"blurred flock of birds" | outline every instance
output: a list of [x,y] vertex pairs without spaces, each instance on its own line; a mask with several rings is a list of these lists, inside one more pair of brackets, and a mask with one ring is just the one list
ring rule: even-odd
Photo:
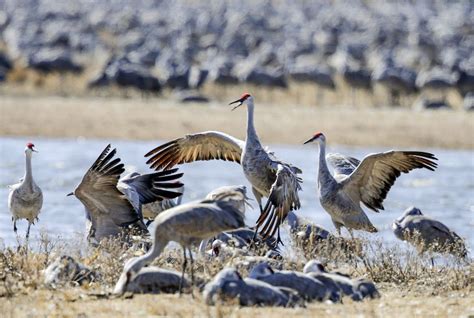
[[[452,89],[459,93],[466,109],[474,109],[474,37],[473,2],[469,0],[453,1],[223,1],[100,1],[82,0],[71,2],[62,2],[47,0],[0,0],[0,57],[0,81],[5,80],[16,63],[43,73],[58,72],[81,73],[93,64],[97,71],[89,80],[89,88],[113,85],[136,88],[143,91],[158,92],[163,88],[183,90],[198,90],[205,83],[229,84],[246,83],[279,88],[287,88],[289,81],[306,82],[331,90],[337,89],[337,76],[353,89],[370,91],[376,84],[385,87],[391,99],[388,104],[400,104],[400,96],[434,90],[437,95],[422,99],[421,105],[425,108],[450,107],[444,92]],[[206,101],[207,97],[198,93],[185,96],[194,101]]]
[[[383,210],[383,202],[398,177],[415,169],[436,170],[436,158],[433,154],[420,151],[393,151],[371,154],[360,160],[339,154],[326,154],[326,136],[318,131],[304,144],[317,143],[319,147],[318,196],[321,205],[330,216],[337,232],[337,237],[317,225],[298,216],[300,205],[298,194],[301,190],[302,170],[278,159],[275,154],[261,145],[254,123],[254,98],[247,92],[230,104],[237,108],[245,104],[247,111],[247,134],[245,142],[221,132],[211,131],[188,135],[162,144],[145,154],[153,173],[141,174],[136,172],[123,176],[124,165],[110,145],[106,146],[70,195],[74,195],[84,206],[87,223],[86,231],[89,242],[100,247],[100,242],[105,239],[116,239],[131,247],[137,244],[143,245],[146,252],[142,255],[127,260],[114,289],[115,294],[131,293],[192,292],[195,286],[201,287],[205,301],[210,305],[222,300],[238,301],[240,305],[297,306],[307,301],[326,301],[338,303],[346,296],[355,301],[379,297],[379,292],[373,283],[363,278],[354,279],[337,272],[328,272],[318,260],[308,261],[303,272],[275,269],[282,267],[280,228],[288,219],[293,239],[302,244],[317,244],[335,238],[353,242],[353,230],[377,232],[363,209],[362,205],[375,212]],[[255,197],[260,215],[254,228],[245,224],[245,215],[249,202],[246,186],[222,186],[198,201],[182,203],[178,200],[186,186],[179,181],[182,175],[175,166],[201,160],[223,160],[239,163]],[[452,254],[460,259],[468,258],[464,240],[442,223],[423,215],[419,209],[410,208],[392,224],[393,232],[398,238],[414,245],[421,252]],[[25,149],[25,174],[19,183],[11,186],[8,201],[15,232],[17,219],[26,219],[30,225],[37,220],[42,207],[43,193],[33,179],[32,157],[36,149],[34,144],[28,143]],[[62,280],[89,281],[94,279],[94,273],[67,255],[54,261],[45,271],[45,281],[50,285]],[[247,262],[249,278],[243,278],[235,266],[227,266],[209,282],[194,274],[194,259],[196,255],[209,263],[249,256],[254,257],[252,262]],[[161,255],[170,242],[177,242],[183,249],[182,274],[148,265]],[[341,227],[348,229],[350,239],[342,238]],[[190,279],[185,274],[189,259],[191,275]],[[150,235],[148,219],[152,222],[153,230]],[[333,167],[333,173],[329,171],[328,163]],[[198,246],[195,254],[192,249]]]

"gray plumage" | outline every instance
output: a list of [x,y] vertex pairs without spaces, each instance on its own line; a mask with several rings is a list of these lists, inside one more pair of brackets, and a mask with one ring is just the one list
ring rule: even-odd
[[203,291],[203,297],[208,305],[214,305],[218,301],[238,299],[240,306],[271,306],[292,307],[294,302],[285,289],[285,293],[280,289],[264,282],[248,278],[244,280],[234,268],[225,268],[215,276],[213,280],[206,285]]
[[344,295],[349,297],[355,301],[359,301],[363,299],[362,294],[358,291],[354,285],[353,281],[348,277],[341,275],[333,273],[328,273],[325,269],[321,263],[315,260],[310,260],[305,266],[303,271],[308,275],[314,278],[319,280],[327,286],[331,288],[336,288]]
[[[297,175],[301,170],[279,160],[270,152],[262,147],[254,126],[254,110],[253,97],[245,93],[240,99],[232,103],[239,103],[235,108],[246,102],[248,112],[247,121],[247,136],[245,142],[223,133],[212,131],[190,135],[170,141],[148,152],[145,156],[150,157],[147,163],[154,169],[168,169],[177,164],[202,160],[211,160],[216,159],[233,161],[241,164],[246,177],[252,185],[252,190],[260,207],[261,214],[257,222],[257,230],[262,227],[260,234],[265,238],[272,236],[278,231],[278,241],[280,241],[279,232],[279,226],[289,211],[299,209],[300,205],[298,193],[301,188],[301,180]],[[269,197],[264,209],[260,200],[264,197]]]
[[330,289],[330,286],[325,285],[321,281],[303,273],[285,270],[279,271],[275,271],[265,262],[256,265],[250,272],[249,277],[255,279],[265,282],[273,286],[290,288],[297,291],[302,298],[310,301],[315,300],[322,301],[328,299],[334,302],[340,301],[340,294],[336,288]]
[[[177,271],[159,268],[154,266],[149,266],[141,269],[134,278],[124,287],[119,286],[124,292],[141,293],[150,293],[154,294],[161,293],[174,293],[178,292],[181,281],[181,274]],[[183,287],[186,288],[190,286],[189,281],[185,278],[183,282]]]
[[379,298],[381,297],[380,293],[376,287],[374,283],[364,278],[358,278],[353,281],[353,283],[354,289],[360,293],[364,299],[367,298],[374,299]]
[[53,261],[44,271],[44,283],[52,287],[63,284],[72,283],[80,284],[87,283],[97,280],[98,274],[81,263],[76,261],[73,257],[66,255],[62,255]]
[[[226,201],[243,214],[245,214],[245,209],[246,205],[250,206],[249,202],[249,198],[247,196],[247,188],[243,185],[231,185],[227,186],[224,186],[217,188],[206,195],[205,199],[210,200],[222,200]],[[231,233],[222,232],[217,235],[216,238],[222,238],[223,243],[228,243],[229,240],[233,238],[237,245],[236,247],[241,247],[245,245],[241,238]],[[201,241],[199,248],[201,255],[205,254],[209,239]],[[240,232],[245,229],[240,229],[236,232]],[[252,236],[254,233],[252,231]]]
[[442,223],[438,221],[423,215],[421,211],[415,207],[411,207],[406,210],[403,215],[392,224],[392,228],[395,236],[401,240],[406,241],[415,246],[420,253],[430,251],[440,253],[447,253],[455,255],[459,257],[465,257],[467,254],[467,250],[462,238]]
[[401,173],[407,173],[413,169],[424,168],[433,171],[437,166],[434,155],[426,152],[412,151],[391,151],[368,155],[357,165],[357,160],[349,157],[343,158],[339,155],[335,158],[330,156],[329,161],[336,164],[334,177],[329,171],[325,155],[326,139],[322,133],[317,133],[304,144],[317,141],[320,149],[319,158],[318,186],[320,202],[323,208],[329,213],[338,233],[343,226],[350,230],[364,230],[370,232],[377,232],[360,205],[362,203],[370,209],[376,212],[384,210],[383,202],[392,186]]
[[28,222],[28,226],[26,234],[26,239],[28,239],[31,225],[37,220],[43,203],[43,196],[42,191],[39,186],[35,182],[32,173],[32,166],[31,162],[32,156],[32,152],[37,152],[32,143],[28,143],[25,149],[25,161],[26,165],[25,170],[25,175],[19,183],[9,186],[8,207],[12,215],[13,228],[16,234],[17,230],[16,223],[18,219],[26,219]]
[[80,183],[70,195],[74,194],[86,208],[86,217],[90,222],[89,239],[94,239],[98,241],[106,237],[117,236],[130,228],[140,233],[148,233],[141,214],[141,204],[165,198],[173,198],[181,194],[171,190],[183,184],[173,182],[183,174],[174,174],[176,170],[157,172],[152,174],[128,176],[120,182],[120,189],[118,188],[120,175],[124,172],[124,166],[119,157],[114,159],[116,149],[111,150],[110,143],[102,152],[86,173]]
[[321,226],[299,216],[292,212],[290,212],[287,217],[287,221],[290,227],[290,233],[295,240],[302,242],[306,241],[313,237],[316,241],[321,240],[326,240],[330,238],[331,234],[325,229]]
[[142,219],[152,220],[160,213],[181,203],[181,201],[184,189],[184,185],[176,180],[182,176],[182,173],[175,174],[178,170],[176,169],[146,174],[141,174],[137,172],[133,172],[126,175],[119,180],[117,187],[127,198],[134,207],[139,213]]
[[[182,246],[184,259],[182,277],[184,277],[187,262],[186,251],[191,246],[222,232],[240,228],[245,226],[244,219],[244,214],[231,203],[226,201],[226,197],[222,197],[218,200],[203,200],[180,205],[159,214],[155,220],[155,231],[153,245],[151,249],[144,255],[130,260],[125,266],[122,274],[116,286],[115,292],[118,293],[124,292],[122,286],[126,286],[138,272],[142,268],[158,257],[169,242],[173,241],[178,243]],[[191,262],[191,270],[193,265],[192,255],[190,252]],[[239,195],[234,193],[228,193],[229,196]],[[192,276],[193,281],[193,271]]]

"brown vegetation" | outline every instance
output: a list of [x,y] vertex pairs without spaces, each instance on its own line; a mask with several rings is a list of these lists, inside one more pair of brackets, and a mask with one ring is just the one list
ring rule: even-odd
[[[102,243],[100,247],[83,249],[60,242],[53,242],[43,235],[37,251],[27,251],[23,245],[18,251],[10,248],[0,251],[0,305],[6,317],[38,315],[59,316],[139,316],[160,315],[183,316],[277,316],[284,314],[293,316],[322,315],[340,315],[399,316],[413,315],[424,316],[455,316],[473,314],[474,292],[472,288],[472,275],[473,265],[464,261],[449,260],[447,264],[431,267],[428,256],[419,256],[412,251],[395,247],[389,247],[379,242],[361,240],[364,252],[348,261],[337,261],[333,258],[325,258],[328,269],[336,269],[354,277],[365,277],[375,281],[383,298],[356,303],[345,299],[344,304],[311,303],[305,308],[288,309],[274,308],[243,308],[230,304],[209,307],[204,304],[197,286],[194,290],[194,297],[187,295],[127,295],[119,297],[110,294],[126,259],[144,252],[140,249],[127,248],[113,240]],[[100,280],[80,286],[70,285],[53,288],[43,285],[42,271],[56,256],[66,254],[73,256],[100,274]],[[153,263],[157,266],[181,270],[181,251],[170,248]],[[226,264],[217,261],[204,263],[198,260],[195,268],[201,282],[207,281]],[[303,250],[296,249],[296,254],[283,262],[283,267],[301,270],[305,259]],[[323,242],[317,244],[329,244]]]

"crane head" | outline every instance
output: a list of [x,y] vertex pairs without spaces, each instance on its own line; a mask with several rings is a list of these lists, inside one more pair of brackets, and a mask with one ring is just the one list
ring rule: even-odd
[[250,100],[252,100],[252,96],[248,93],[244,93],[240,98],[228,104],[231,105],[237,103],[238,103],[237,105],[232,108],[232,110],[234,110],[242,105],[245,101]]
[[303,143],[306,144],[307,144],[319,139],[325,140],[325,137],[323,133],[321,132],[316,132],[312,137],[305,142]]
[[28,150],[35,152],[39,152],[34,148],[36,146],[32,143],[30,142],[29,141],[26,145],[25,151]]

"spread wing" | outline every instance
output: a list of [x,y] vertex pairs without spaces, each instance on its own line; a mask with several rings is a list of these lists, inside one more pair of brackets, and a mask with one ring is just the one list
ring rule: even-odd
[[366,156],[355,170],[345,179],[341,183],[344,192],[348,194],[355,203],[362,202],[369,208],[377,212],[384,209],[383,202],[396,179],[402,172],[407,173],[413,169],[424,168],[433,171],[437,167],[437,163],[432,160],[438,160],[433,154],[424,152],[412,151],[390,151],[388,152],[373,154]]
[[120,176],[124,171],[124,165],[120,162],[120,158],[113,159],[116,153],[116,149],[111,150],[110,143],[103,151],[84,176],[81,182],[74,192],[75,196],[81,201],[89,212],[93,225],[96,225],[96,220],[101,219],[105,216],[110,219],[118,226],[125,226],[140,220],[138,213],[122,193],[117,188],[117,184]]
[[162,169],[167,170],[178,164],[186,163],[195,161],[212,160],[218,159],[219,160],[232,161],[240,163],[242,150],[245,144],[243,141],[221,132],[213,131],[209,131],[189,135],[170,141],[155,148],[146,154],[145,157],[150,157],[147,162],[151,168],[157,170]]
[[179,169],[172,169],[170,170],[157,172],[148,174],[144,174],[129,178],[130,179],[120,179],[121,182],[125,183],[127,189],[136,193],[139,200],[139,204],[146,204],[157,201],[161,201],[165,199],[173,199],[183,194],[182,191],[183,184],[177,180],[182,177],[184,173],[176,173]]
[[300,203],[298,195],[298,191],[301,190],[301,180],[291,169],[291,168],[278,163],[276,169],[276,178],[270,190],[270,193],[266,204],[261,215],[260,216],[257,221],[257,228],[263,227],[260,232],[264,239],[269,237],[273,237],[281,224],[285,219],[289,212],[290,211],[300,209]]
[[326,159],[329,164],[333,167],[335,176],[336,175],[340,174],[345,175],[350,175],[357,167],[360,163],[361,162],[357,159],[349,156],[345,156],[341,154],[335,153],[330,153],[326,155]]

